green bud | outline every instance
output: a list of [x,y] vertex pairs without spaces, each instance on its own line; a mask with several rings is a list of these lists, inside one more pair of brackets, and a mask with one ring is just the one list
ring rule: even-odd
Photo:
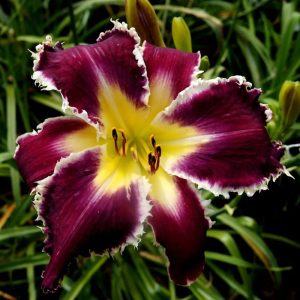
[[192,52],[192,44],[190,31],[186,23],[182,17],[174,17],[172,21],[172,35],[173,39],[176,49],[178,49],[187,52]]
[[283,129],[287,129],[289,127],[295,122],[298,117],[300,113],[300,82],[285,81],[282,86],[279,95],[279,106],[281,110],[282,116],[282,125]]
[[129,27],[135,27],[135,28],[141,39],[143,41],[145,40],[154,45],[162,47],[165,47],[164,41],[163,41],[159,27],[158,20],[155,12],[151,4],[148,0],[125,0],[125,10],[127,22],[129,25]]
[[203,56],[201,59],[200,66],[200,70],[204,72],[205,72],[209,69],[210,65],[209,59],[208,56]]

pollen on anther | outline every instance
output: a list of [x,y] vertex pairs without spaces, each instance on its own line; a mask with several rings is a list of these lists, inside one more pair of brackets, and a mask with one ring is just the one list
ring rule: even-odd
[[156,157],[150,152],[148,155],[148,162],[150,166],[150,173],[153,174],[155,173],[156,169]]
[[157,157],[160,157],[161,155],[161,148],[158,144],[155,148],[155,153]]
[[117,132],[115,128],[113,128],[112,131],[112,136],[115,141],[118,137]]
[[156,141],[153,135],[152,134],[150,138],[152,146],[155,148],[156,142]]
[[117,140],[118,138],[117,132],[115,128],[113,128],[112,131],[112,136],[114,140],[114,142],[115,150],[118,155],[120,154],[119,151]]

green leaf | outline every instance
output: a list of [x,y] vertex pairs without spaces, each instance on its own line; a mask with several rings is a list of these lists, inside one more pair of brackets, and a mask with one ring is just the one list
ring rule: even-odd
[[261,77],[260,77],[262,73],[260,69],[259,70],[260,62],[257,58],[257,53],[254,53],[254,51],[244,39],[237,37],[237,42],[241,50],[242,51],[248,67],[250,71],[252,79],[256,87],[257,86],[261,86]]
[[33,95],[32,98],[34,101],[39,103],[45,106],[53,109],[61,113],[63,113],[62,107],[62,103],[61,98],[57,93],[51,93],[50,95],[38,94]]
[[4,162],[13,158],[13,157],[12,153],[8,152],[4,152],[0,153],[0,163]]
[[16,40],[21,42],[25,42],[33,44],[40,44],[44,39],[45,38],[41,36],[25,35],[20,35],[16,37]]
[[214,252],[206,251],[205,254],[206,259],[211,260],[215,260],[223,262],[227,264],[230,264],[244,268],[250,268],[257,269],[261,267],[257,265],[246,261],[240,258],[228,255],[221,254],[217,252]]
[[28,207],[32,204],[33,196],[31,195],[28,196],[24,198],[26,199],[22,199],[21,204],[18,206],[16,208],[13,212],[8,220],[7,219],[6,227],[12,227],[21,225],[29,221],[35,213],[36,212],[32,211],[28,213],[26,213],[26,210],[28,210]]
[[0,272],[13,271],[13,270],[24,269],[31,266],[45,265],[49,262],[49,257],[45,254],[36,254],[38,255],[34,255],[25,257],[15,258],[11,261],[6,262],[2,262],[0,265]]
[[[248,293],[246,289],[237,281],[229,270],[225,270],[219,267],[215,264],[210,261],[207,261],[207,265],[225,282],[235,291],[246,298],[248,298]],[[254,298],[252,299],[258,300],[257,296],[251,295]]]
[[79,280],[75,282],[71,289],[62,299],[65,300],[71,300],[76,299],[76,298],[80,293],[83,288],[89,281],[96,272],[101,268],[108,258],[104,256],[99,259],[93,264],[91,266],[88,270],[83,273]]
[[296,29],[296,25],[300,23],[300,13],[295,11],[295,7],[293,3],[283,2],[282,8],[281,23],[281,28],[280,43],[276,57],[276,76],[273,83],[273,87],[278,91],[280,87],[283,80],[292,80],[292,78],[286,77],[286,73],[288,69],[285,67],[290,65],[287,62],[290,55],[290,49],[293,47],[292,38]]
[[189,286],[189,288],[195,297],[199,300],[220,300],[224,299],[218,291],[211,282],[209,282],[203,274],[193,283],[193,284]]
[[[264,63],[269,73],[271,73],[274,69],[274,64],[262,42],[259,40],[257,36],[253,34],[250,30],[243,26],[236,23],[235,30],[240,38],[245,42],[246,41],[249,47],[257,52],[257,53],[261,58],[261,62]],[[254,63],[258,63],[256,59]]]
[[0,232],[0,241],[3,241],[7,239],[14,238],[23,238],[27,236],[27,235],[40,234],[41,234],[41,230],[39,228],[32,226],[25,226],[21,227],[11,228],[1,229]]
[[177,13],[182,13],[186,14],[191,15],[202,20],[212,29],[216,36],[217,40],[220,46],[223,42],[223,31],[222,33],[223,26],[222,22],[219,19],[208,13],[204,10],[193,7],[192,8],[180,6],[170,5],[154,5],[153,7],[158,10],[165,11],[171,11]]
[[[7,102],[6,100],[7,110],[7,148],[9,152],[14,153],[16,146],[16,130],[17,126],[16,121],[16,107],[15,88],[14,84],[10,83],[6,83],[6,96]],[[10,168],[10,175],[11,179],[12,191],[16,205],[20,204],[20,177],[18,171],[11,167]]]
[[[29,265],[27,268],[27,276],[28,288],[29,300],[35,300],[37,295],[36,289],[35,286],[35,280],[34,267],[33,265]],[[32,243],[28,246],[26,254],[29,255],[29,256],[34,254],[35,253],[34,248],[35,244],[33,243]]]
[[[239,249],[237,244],[230,233],[228,231],[211,229],[207,232],[207,236],[211,238],[214,238],[220,241],[226,248],[231,255],[232,257],[236,257],[237,258],[242,259],[242,257]],[[244,268],[240,267],[238,269],[240,274],[243,281],[243,284],[246,288],[249,295],[251,291],[251,280],[249,275]]]
[[262,236],[265,238],[275,240],[293,247],[300,249],[300,243],[297,242],[292,240],[285,237],[270,233],[262,233]]
[[138,256],[136,251],[133,251],[133,249],[128,249],[131,255],[131,258],[135,266],[136,271],[139,275],[140,280],[143,282],[144,289],[150,294],[148,295],[153,295],[153,298],[159,288],[159,286],[152,276],[142,258]]
[[[260,236],[255,232],[243,226],[233,217],[226,214],[222,214],[218,216],[217,215],[217,219],[228,226],[234,229],[245,241],[252,249],[263,263],[269,270],[272,268],[278,268],[277,262],[272,252]],[[279,273],[275,273],[274,277],[276,285],[280,285],[281,277]]]

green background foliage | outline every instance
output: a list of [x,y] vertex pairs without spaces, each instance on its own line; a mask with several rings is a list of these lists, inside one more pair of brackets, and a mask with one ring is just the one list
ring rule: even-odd
[[[300,223],[299,146],[287,148],[283,161],[295,179],[283,175],[274,183],[270,183],[270,189],[252,197],[231,195],[230,200],[213,196],[205,191],[199,191],[204,199],[211,199],[210,214],[215,224],[208,234],[206,249],[206,267],[202,276],[189,287],[176,286],[168,280],[164,250],[153,245],[153,236],[149,228],[137,250],[130,247],[113,258],[94,256],[88,258],[80,257],[71,264],[62,284],[62,288],[54,295],[44,295],[40,289],[41,274],[49,258],[42,251],[44,237],[37,225],[42,225],[35,221],[36,213],[32,206],[32,197],[19,174],[13,159],[16,138],[19,134],[30,131],[46,118],[62,114],[59,94],[52,92],[40,92],[31,79],[32,61],[28,49],[34,51],[36,45],[44,39],[45,35],[51,33],[53,39],[63,41],[66,48],[78,43],[93,43],[100,32],[110,28],[110,18],[125,20],[124,0],[53,1],[47,0],[7,0],[0,3],[0,299],[114,299],[173,299],[293,299],[300,298],[299,282],[300,274]],[[190,31],[193,51],[200,51],[209,58],[210,67],[202,76],[209,79],[217,76],[228,77],[235,74],[245,75],[249,81],[264,91],[260,101],[269,105],[274,115],[267,128],[273,139],[281,139],[286,146],[300,142],[300,119],[287,128],[282,126],[285,117],[278,102],[280,88],[285,80],[300,81],[300,24],[299,1],[239,0],[235,1],[201,0],[166,0],[162,1],[151,1],[157,14],[163,38],[167,47],[174,47],[172,36],[172,17],[183,17]]]

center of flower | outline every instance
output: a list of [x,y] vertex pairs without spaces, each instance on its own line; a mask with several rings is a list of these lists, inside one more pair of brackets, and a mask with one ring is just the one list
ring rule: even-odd
[[143,137],[132,139],[128,138],[123,129],[119,129],[113,128],[112,131],[112,136],[114,144],[115,153],[120,156],[126,157],[129,151],[132,159],[140,163],[142,167],[148,171],[152,175],[159,169],[160,163],[160,158],[162,153],[161,146],[157,144],[154,135],[150,135],[150,139],[149,137],[146,142]]
[[156,144],[156,141],[153,135],[151,135],[150,139],[154,151],[153,152],[149,152],[148,157],[148,163],[150,166],[150,173],[153,174],[158,170],[160,162],[161,152],[161,146]]

